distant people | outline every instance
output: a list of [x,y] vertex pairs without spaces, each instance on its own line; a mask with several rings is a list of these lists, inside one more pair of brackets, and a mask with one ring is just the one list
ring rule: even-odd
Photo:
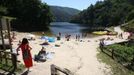
[[67,35],[67,41],[70,41],[71,35]]
[[60,31],[57,37],[57,40],[60,40],[61,38],[61,34]]
[[78,41],[80,41],[80,35],[78,33],[77,39],[78,37]]
[[83,39],[84,37],[84,33],[83,32],[81,36],[82,36]]
[[42,36],[46,35],[44,34],[46,33],[42,32]]
[[59,36],[57,36],[57,40],[61,40],[61,37]]
[[65,35],[65,40],[68,41],[70,40],[71,36],[72,35],[66,34]]
[[33,38],[32,36],[30,40],[35,40],[34,36]]
[[82,38],[86,38],[87,37],[87,33],[82,33]]
[[59,32],[59,37],[61,37],[61,32]]
[[22,41],[21,43],[20,39],[18,45],[21,45]]
[[78,35],[76,33],[76,41],[78,41]]
[[104,37],[102,40],[101,38],[99,45],[101,50],[103,51],[103,47],[105,46],[104,39],[105,41]]
[[120,39],[123,39],[123,33],[120,33],[119,36]]
[[131,39],[131,38],[133,35],[132,31],[131,33],[130,31],[127,39]]
[[46,57],[45,59],[46,55],[46,50],[43,46],[42,48],[39,52],[37,56],[36,54],[34,60],[37,61],[46,61]]
[[65,34],[65,40],[67,40],[67,35],[69,34]]
[[12,39],[16,39],[16,37],[14,36],[16,36],[15,32],[13,32],[12,37]]
[[22,42],[17,49],[17,55],[20,47],[22,51],[22,55],[25,66],[29,72],[30,67],[34,66],[33,65],[32,59],[31,52],[30,52],[32,48],[29,46],[29,43],[27,39],[25,38],[23,38]]
[[88,35],[88,33],[85,33],[84,37],[86,38]]

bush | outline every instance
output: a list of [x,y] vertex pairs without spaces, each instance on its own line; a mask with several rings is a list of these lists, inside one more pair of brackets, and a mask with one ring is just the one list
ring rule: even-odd
[[114,50],[115,56],[116,57],[118,61],[123,62],[129,63],[133,60],[134,56],[134,47],[130,47],[123,45],[118,44],[114,44],[114,45],[107,46],[108,49],[110,49]]

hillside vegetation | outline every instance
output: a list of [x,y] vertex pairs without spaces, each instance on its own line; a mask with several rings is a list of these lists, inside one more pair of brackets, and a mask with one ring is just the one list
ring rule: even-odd
[[47,4],[43,3],[41,3],[41,0],[0,0],[0,16],[8,16],[16,18],[16,20],[12,21],[12,25],[13,29],[20,31],[43,31],[48,30],[49,23],[52,21],[52,14],[50,12],[49,6]]
[[118,25],[123,24],[133,19],[134,19],[134,0],[106,0],[102,1],[98,1],[95,5],[91,5],[85,10],[84,10],[81,12],[76,16],[74,16],[72,20],[71,21],[71,22],[82,23],[87,24],[93,26],[102,26],[106,27],[110,26],[114,26]]
[[127,31],[134,32],[134,19],[130,21],[123,26],[122,26],[125,31]]
[[50,6],[50,9],[54,17],[54,21],[59,22],[67,22],[71,20],[72,16],[77,15],[80,11],[76,9],[67,7],[54,6]]

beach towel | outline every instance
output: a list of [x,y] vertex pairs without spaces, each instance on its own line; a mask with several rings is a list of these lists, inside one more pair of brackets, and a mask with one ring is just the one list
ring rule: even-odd
[[48,40],[48,42],[55,42],[55,38],[51,37],[49,37]]
[[48,59],[52,59],[54,54],[53,52],[47,52],[46,58]]

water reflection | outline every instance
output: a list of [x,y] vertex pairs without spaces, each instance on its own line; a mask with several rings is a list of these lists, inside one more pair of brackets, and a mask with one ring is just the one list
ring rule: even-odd
[[89,27],[88,27],[84,25],[77,24],[65,22],[54,22],[52,23],[51,24],[50,29],[52,33],[56,35],[57,34],[60,32],[63,34],[79,34],[84,33],[88,31],[89,31]]

